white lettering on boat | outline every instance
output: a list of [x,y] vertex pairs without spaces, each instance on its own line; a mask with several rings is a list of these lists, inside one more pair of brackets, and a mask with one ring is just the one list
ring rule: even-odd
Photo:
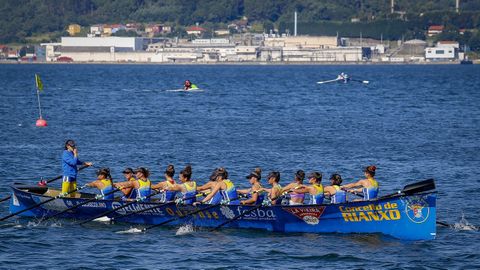
[[[276,220],[276,216],[272,209],[263,209],[259,208],[257,209],[252,211],[242,217],[243,219],[256,220]],[[247,209],[243,210],[241,206],[238,206],[236,210],[237,210],[238,215],[242,215],[245,212],[250,210],[251,209]]]

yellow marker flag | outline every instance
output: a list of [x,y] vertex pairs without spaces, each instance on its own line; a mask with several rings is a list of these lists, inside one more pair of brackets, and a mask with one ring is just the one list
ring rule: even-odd
[[36,86],[39,91],[42,91],[43,89],[43,84],[41,80],[39,75],[37,74],[35,74],[35,78]]

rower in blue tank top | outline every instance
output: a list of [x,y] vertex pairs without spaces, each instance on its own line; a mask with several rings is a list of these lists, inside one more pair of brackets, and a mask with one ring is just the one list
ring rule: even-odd
[[255,170],[246,177],[251,185],[250,189],[237,190],[238,193],[247,195],[247,199],[240,202],[240,204],[245,205],[258,205],[262,204],[265,196],[263,189],[260,182],[261,178],[261,170],[260,168],[256,168]]
[[346,191],[356,194],[361,193],[363,196],[363,200],[369,200],[376,199],[378,196],[379,186],[378,182],[374,179],[376,168],[376,166],[372,165],[364,168],[364,176],[367,178],[358,181],[354,183],[343,185],[341,189],[349,189]]
[[188,165],[179,173],[179,178],[182,183],[183,184],[177,184],[167,189],[170,191],[181,192],[182,194],[181,202],[186,205],[190,205],[196,202],[197,188],[196,182],[192,181],[191,180],[192,170],[190,165]]
[[324,187],[324,193],[328,196],[330,197],[331,203],[335,204],[340,203],[345,203],[346,201],[346,192],[340,188],[340,186],[343,180],[339,174],[333,174],[330,178],[332,185]]
[[304,186],[300,188],[295,191],[297,193],[309,193],[310,195],[310,204],[314,205],[318,204],[322,204],[324,199],[324,189],[322,183],[321,185],[322,178],[322,174],[319,172],[313,172],[309,174],[307,178],[309,179],[310,186]]
[[175,173],[174,165],[170,164],[165,171],[164,174],[166,180],[162,182],[156,184],[151,187],[154,189],[164,190],[160,194],[160,202],[164,203],[174,201],[177,193],[178,192],[174,190],[174,185],[175,187],[176,183],[173,177]]
[[[125,188],[120,191],[124,194],[121,199],[124,200],[135,199],[137,196],[136,189],[132,188]],[[125,168],[123,172],[122,173],[127,181],[137,182],[134,176],[134,172],[132,168]]]
[[109,168],[102,168],[97,171],[97,180],[89,183],[88,182],[87,186],[92,187],[99,189],[102,195],[104,200],[112,200],[114,199],[114,195],[112,191],[114,190],[111,176]]
[[237,191],[233,182],[227,179],[228,173],[225,169],[221,167],[222,168],[217,168],[214,172],[211,177],[215,179],[216,183],[215,187],[211,191],[211,193],[206,196],[200,203],[206,203],[210,201],[215,195],[215,194],[220,193],[222,196],[222,201],[228,204],[239,204],[238,196]]
[[115,187],[121,189],[127,188],[131,188],[135,189],[136,194],[136,198],[133,199],[139,200],[150,201],[150,198],[146,198],[146,197],[151,195],[152,191],[152,187],[151,182],[148,178],[150,174],[149,170],[145,168],[141,167],[139,167],[134,171],[136,176],[136,181],[128,181],[114,184]]

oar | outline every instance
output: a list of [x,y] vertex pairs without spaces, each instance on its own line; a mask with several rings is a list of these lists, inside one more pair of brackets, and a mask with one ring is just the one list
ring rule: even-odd
[[428,179],[426,180],[414,183],[404,186],[403,190],[400,190],[394,193],[382,196],[377,199],[384,199],[400,195],[410,195],[426,191],[434,190],[435,188],[435,184],[433,179]]
[[151,194],[144,197],[139,198],[134,200],[135,201],[130,202],[118,207],[112,209],[97,215],[94,217],[84,221],[77,223],[77,225],[81,225],[92,221],[96,219],[107,215],[120,209],[126,208],[127,207],[135,203],[140,202],[146,199],[154,196],[160,193],[160,191],[156,191]]
[[[193,215],[206,210],[217,207],[226,203],[227,202],[222,202],[220,203],[211,205],[207,207],[196,210],[188,213],[184,215],[179,215],[175,217],[165,221],[158,224],[156,224],[143,228],[137,232],[144,232],[153,228],[167,224],[172,222],[178,220],[185,218],[191,215]],[[235,198],[230,200],[231,201],[237,200],[239,198]]]
[[329,80],[325,81],[320,81],[316,83],[318,84],[323,84],[333,82],[335,82],[341,79],[336,78],[338,79]]
[[6,216],[2,218],[0,218],[0,221],[3,221],[9,218],[22,213],[30,210],[40,206],[56,199],[58,199],[66,196],[75,192],[79,191],[84,188],[89,187],[86,185],[84,185],[69,192],[63,193],[39,203],[24,209]]
[[[214,231],[222,227],[227,224],[232,222],[254,211],[262,207],[264,205],[260,204],[248,210],[243,212],[242,214],[236,216],[231,219],[226,221],[210,230],[210,231]],[[294,190],[291,190],[286,193],[282,195],[272,199],[270,200],[272,201],[279,200],[277,199],[283,198],[289,193],[293,191]]]
[[72,210],[77,208],[81,206],[97,200],[100,198],[104,198],[104,197],[119,191],[122,189],[115,189],[103,195],[98,195],[94,197],[96,198],[89,199],[70,208],[68,208],[51,216],[46,217],[43,221],[45,221],[58,216],[64,213]]
[[[58,176],[54,178],[47,180],[46,183],[49,183],[57,180],[62,178],[63,176],[64,175],[59,175],[61,176]],[[8,196],[0,200],[0,203],[4,201],[9,200],[11,197],[11,195]],[[84,170],[82,169],[86,168],[90,166],[85,165],[81,167],[77,170],[79,171]]]
[[368,80],[364,80],[350,79],[352,81],[359,82],[365,84],[369,84],[369,81]]
[[[141,213],[146,211],[151,210],[167,205],[174,203],[176,203],[175,199],[174,201],[170,201],[163,203],[150,207],[142,209],[137,211],[131,212],[127,214],[116,216],[112,218],[114,220],[127,217],[132,215]],[[185,200],[189,200],[198,197],[207,195],[207,193],[201,193],[194,196],[188,198],[182,199]]]

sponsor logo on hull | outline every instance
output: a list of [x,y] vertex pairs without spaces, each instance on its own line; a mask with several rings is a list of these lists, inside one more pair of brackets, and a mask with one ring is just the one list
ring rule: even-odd
[[322,215],[325,209],[325,206],[320,206],[316,207],[294,207],[284,208],[282,209],[294,215],[305,222],[310,225],[316,225],[319,223],[321,215]]

